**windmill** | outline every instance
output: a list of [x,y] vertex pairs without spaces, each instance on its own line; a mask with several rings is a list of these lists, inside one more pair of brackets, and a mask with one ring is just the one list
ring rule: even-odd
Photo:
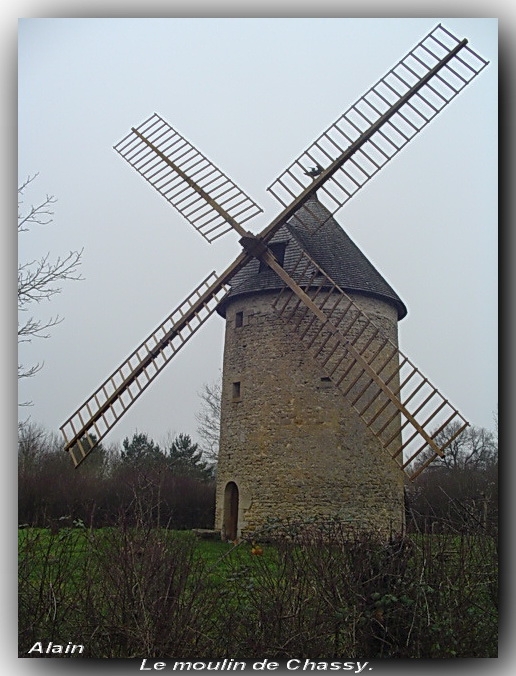
[[[217,523],[229,538],[285,506],[286,517],[298,503],[311,467],[320,485],[309,485],[313,496],[326,500],[329,474],[347,473],[346,464],[350,457],[354,475],[367,457],[366,492],[377,494],[377,504],[363,503],[370,515],[388,500],[393,506],[382,518],[399,526],[404,474],[413,480],[435,459],[443,456],[449,443],[439,444],[440,431],[452,424],[458,436],[469,424],[397,347],[396,321],[406,313],[403,303],[380,275],[370,270],[358,284],[345,276],[332,248],[336,237],[342,248],[352,252],[348,272],[360,275],[369,265],[337,231],[333,216],[413,138],[489,63],[440,23],[325,131],[267,188],[281,205],[281,211],[259,235],[252,234],[244,225],[262,210],[239,187],[158,114],[153,114],[116,144],[114,149],[210,243],[231,231],[237,232],[243,252],[220,274],[210,273],[194,290],[106,380],[60,428],[75,467],[81,464],[189,339],[215,311],[226,316],[226,351],[232,352],[224,366],[222,438],[218,472]],[[295,467],[296,449],[282,459],[286,473],[261,479],[253,494],[251,464],[260,462],[265,476],[271,459],[271,411],[253,401],[254,375],[267,371],[263,363],[279,360],[295,344],[295,355],[290,354],[290,373],[277,379],[274,363],[262,384],[270,398],[287,397],[289,386],[299,386],[307,397],[295,391],[283,409],[286,431],[280,442],[286,447],[289,436],[322,435],[340,454],[337,465],[322,473],[320,462],[307,459],[300,475]],[[267,298],[267,311],[249,310],[249,299],[258,289],[261,301]],[[272,335],[285,337],[273,360],[266,355]],[[345,444],[335,444],[335,430],[343,428],[340,411],[346,409]],[[249,372],[249,363],[260,350],[255,341],[262,334],[265,353]],[[314,397],[320,404],[299,416],[299,401],[308,402]],[[331,503],[343,500],[336,485]],[[296,495],[291,501],[284,495],[293,489]],[[290,376],[299,369],[301,382]],[[273,482],[282,495],[274,498]],[[290,482],[287,491],[280,478]],[[314,458],[321,449],[313,447]]]

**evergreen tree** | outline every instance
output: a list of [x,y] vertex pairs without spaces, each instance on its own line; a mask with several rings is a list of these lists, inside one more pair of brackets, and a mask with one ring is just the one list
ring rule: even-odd
[[209,467],[207,462],[202,460],[202,451],[197,443],[192,443],[191,436],[184,434],[179,434],[173,441],[168,450],[168,461],[170,469],[174,474],[181,476],[188,476],[204,480],[212,479],[213,475],[211,467]]
[[121,459],[123,463],[134,465],[153,465],[165,459],[162,451],[159,446],[151,439],[149,439],[147,434],[136,432],[130,441],[127,436],[123,442],[123,448],[121,452]]

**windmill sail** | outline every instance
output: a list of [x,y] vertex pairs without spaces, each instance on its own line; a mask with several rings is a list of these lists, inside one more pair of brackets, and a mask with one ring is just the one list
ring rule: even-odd
[[437,390],[429,381],[383,332],[354,302],[304,251],[288,272],[317,308],[316,313],[286,284],[275,299],[274,306],[291,331],[295,333],[318,362],[329,379],[337,386],[390,455],[406,472],[412,480],[433,460],[444,455],[446,447],[454,439],[448,439],[446,445],[440,446],[436,439],[446,426],[452,424],[456,426],[455,438],[469,425],[462,416]]
[[114,146],[115,150],[176,209],[187,219],[204,238],[211,242],[233,229],[240,231],[241,225],[263,210],[233,182],[190,143],[156,113],[149,118]]
[[267,189],[285,207],[308,191],[311,195],[314,191],[332,215],[348,201],[443,109],[489,63],[467,46],[467,40],[460,41],[439,24],[400,61],[306,149]]
[[81,463],[106,435],[179,350],[213,313],[217,306],[229,291],[222,278],[218,278],[212,272],[179,307],[175,309],[159,326],[86,401],[60,428],[65,438],[65,450],[69,452],[76,467]]

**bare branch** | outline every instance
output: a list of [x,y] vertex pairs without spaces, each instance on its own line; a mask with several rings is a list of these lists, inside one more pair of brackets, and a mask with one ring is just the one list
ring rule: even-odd
[[43,202],[35,206],[32,204],[28,211],[24,213],[20,212],[20,208],[23,203],[22,197],[27,187],[38,175],[37,173],[32,176],[28,176],[18,189],[18,233],[29,230],[29,225],[34,224],[45,225],[49,224],[52,220],[54,213],[51,207],[57,200],[54,196],[47,194]]
[[205,384],[202,391],[199,394],[202,402],[200,411],[195,416],[198,423],[197,431],[203,442],[203,452],[206,458],[211,462],[215,462],[218,455],[220,432],[221,392],[222,386],[220,380],[211,384]]
[[18,325],[18,343],[31,342],[33,337],[43,338],[45,339],[51,335],[45,332],[50,328],[55,326],[60,323],[61,323],[62,319],[58,317],[51,318],[45,322],[31,317],[24,322]]
[[60,283],[67,280],[80,281],[84,278],[76,271],[81,263],[82,251],[72,251],[64,258],[59,257],[53,262],[49,261],[49,253],[39,260],[18,265],[18,307],[21,311],[25,310],[27,305],[33,302],[37,303],[49,299],[62,291]]
[[[30,367],[25,367],[18,363],[18,379],[34,376],[43,366],[43,364],[37,364]],[[30,403],[25,404],[20,405],[30,405]]]
[[[58,315],[45,320],[37,319],[31,315],[23,321],[21,314],[28,311],[32,304],[38,304],[45,300],[50,300],[62,291],[62,283],[69,280],[78,281],[83,279],[78,270],[82,260],[83,250],[71,251],[65,256],[52,261],[49,253],[38,259],[18,264],[18,309],[19,313],[18,334],[18,343],[31,342],[33,338],[49,338],[49,329],[63,321]],[[35,205],[31,205],[26,211],[22,210],[24,192],[39,174],[28,177],[18,188],[18,233],[29,231],[31,225],[47,225],[52,222],[54,213],[52,206],[57,201],[55,197],[47,194],[44,200]],[[32,377],[41,370],[44,365],[39,363],[28,367],[18,363],[18,379]],[[30,405],[29,401],[19,405]]]

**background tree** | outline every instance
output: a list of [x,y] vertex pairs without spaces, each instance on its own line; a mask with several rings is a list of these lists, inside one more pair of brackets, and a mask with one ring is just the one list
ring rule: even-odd
[[[18,343],[31,342],[33,338],[48,338],[50,329],[63,320],[58,315],[45,320],[36,318],[31,312],[34,305],[50,299],[61,292],[61,284],[66,280],[78,280],[83,279],[78,272],[81,261],[83,250],[69,252],[66,256],[51,260],[49,253],[38,259],[18,263],[18,310],[19,314],[18,331]],[[53,206],[57,200],[54,196],[47,195],[40,203],[23,209],[24,193],[37,176],[36,174],[27,178],[18,188],[18,235],[29,231],[33,225],[45,226],[53,221]],[[42,363],[29,366],[18,364],[18,378],[33,377],[42,367]]]
[[28,422],[20,428],[18,436],[18,500],[19,522],[40,526],[69,525],[75,520],[90,524],[93,518],[99,518],[106,509],[112,492],[109,487],[108,460],[110,454],[101,443],[97,447],[94,454],[78,469],[74,470],[70,457],[64,452],[61,435],[44,429],[41,425],[32,422]]
[[158,445],[144,433],[135,432],[131,440],[127,436],[123,441],[122,445],[121,458],[122,462],[133,466],[140,465],[154,465],[164,458],[162,451]]
[[443,443],[451,439],[444,458],[434,461],[409,488],[407,492],[409,510],[409,527],[425,531],[451,531],[468,532],[481,530],[496,533],[498,514],[498,446],[495,434],[489,430],[474,426],[468,427],[460,436],[453,438],[457,430],[457,426],[449,425],[439,435],[439,442]]
[[123,446],[104,447],[102,442],[78,469],[74,469],[68,454],[64,452],[60,435],[46,431],[43,427],[30,421],[20,428],[18,441],[19,471],[18,485],[19,523],[55,529],[77,523],[94,527],[109,526],[121,521],[134,525],[141,522],[172,528],[212,528],[214,520],[215,484],[199,455],[200,451],[186,434],[170,440],[171,454],[166,444],[157,445],[147,434],[137,432],[130,438],[125,438]]
[[193,442],[189,435],[183,434],[179,434],[173,441],[168,449],[167,454],[168,465],[171,472],[176,475],[181,476],[186,476],[203,480],[208,480],[213,477],[213,473],[207,462],[202,460],[203,453],[198,444]]
[[470,426],[458,436],[454,438],[459,427],[459,423],[452,423],[445,428],[436,438],[439,445],[444,445],[451,438],[451,442],[446,446],[444,457],[435,461],[437,465],[442,465],[450,469],[487,469],[497,461],[497,441],[494,433],[487,429],[474,426]]
[[197,431],[202,441],[202,445],[204,455],[210,463],[216,463],[218,454],[220,434],[221,394],[222,384],[220,379],[213,383],[204,385],[203,389],[199,394],[202,402],[200,411],[196,415],[198,426]]

